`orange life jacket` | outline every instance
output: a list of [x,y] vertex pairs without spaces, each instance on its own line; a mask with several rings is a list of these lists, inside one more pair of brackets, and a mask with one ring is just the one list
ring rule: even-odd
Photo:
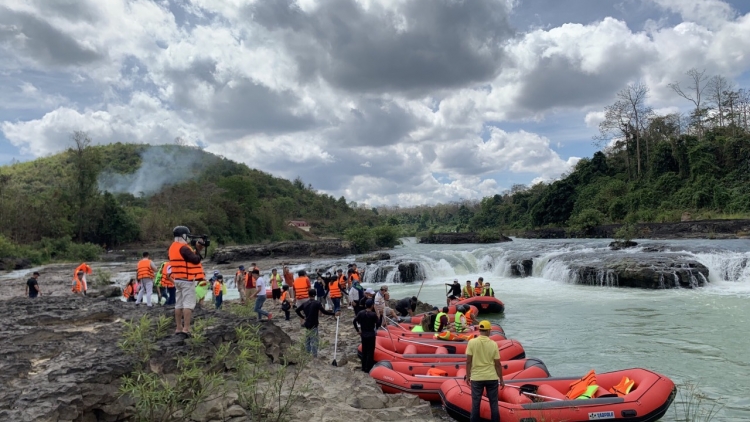
[[431,368],[427,370],[427,375],[432,376],[441,376],[445,377],[448,376],[448,372],[437,368]]
[[144,258],[138,262],[137,267],[137,272],[136,277],[138,280],[145,279],[151,279],[153,280],[155,276],[155,272],[152,267],[152,262],[149,258]]
[[566,393],[566,398],[571,399],[576,399],[587,391],[588,387],[597,383],[595,371],[591,369],[585,376],[578,380],[570,384],[570,388],[567,394]]
[[618,397],[623,397],[629,393],[634,385],[634,381],[630,379],[625,375],[620,382],[616,385],[612,387],[609,391],[614,394],[617,394]]
[[77,272],[73,279],[72,292],[75,293],[80,293],[83,289],[83,284],[82,280],[78,277]]
[[346,279],[347,278],[343,275],[342,275],[338,278],[337,282],[339,287],[339,289],[344,290],[348,287]]
[[171,275],[174,280],[186,280],[190,281],[203,280],[205,279],[203,268],[201,263],[197,264],[193,264],[185,260],[180,253],[180,249],[184,246],[190,246],[177,242],[173,242],[169,249],[168,254],[169,264],[171,268]]
[[471,339],[473,337],[470,335],[462,335],[454,333],[450,331],[444,331],[433,336],[437,339],[449,341],[463,341]]
[[123,296],[127,299],[128,299],[132,296],[134,292],[134,288],[133,284],[128,284],[124,290],[123,292]]
[[355,280],[360,281],[360,277],[358,273],[359,272],[353,272],[351,276],[352,281]]
[[223,283],[217,281],[215,282],[214,283],[213,292],[214,296],[219,296],[220,293],[221,295]]
[[293,274],[291,272],[290,272],[283,273],[283,275],[285,284],[291,287],[293,286],[294,278]]
[[472,325],[473,323],[473,313],[471,308],[464,313],[464,317],[465,315],[467,325]]
[[295,279],[293,283],[295,295],[295,297],[297,300],[309,298],[310,280],[307,276],[303,276]]
[[340,285],[338,281],[333,281],[329,282],[329,290],[330,298],[333,299],[337,298],[341,298],[342,295]]
[[86,274],[92,274],[93,271],[91,267],[85,263],[82,263],[76,268],[74,272],[74,276],[77,276],[78,273],[82,271]]
[[475,286],[474,289],[474,296],[481,296],[482,292],[482,287],[480,286]]
[[247,283],[250,273],[245,271],[244,280],[240,270],[235,273],[235,278],[237,278],[237,276],[240,276],[240,280],[239,280],[242,284],[243,287],[247,285]]
[[280,300],[282,302],[287,301],[288,291],[283,291]]
[[171,288],[175,287],[173,280],[170,274],[167,274],[167,270],[165,265],[165,267],[162,271],[162,277],[160,282],[161,286],[167,288]]
[[248,273],[247,277],[246,278],[246,283],[245,287],[249,289],[252,289],[256,287],[256,282],[255,284],[256,279],[253,274]]

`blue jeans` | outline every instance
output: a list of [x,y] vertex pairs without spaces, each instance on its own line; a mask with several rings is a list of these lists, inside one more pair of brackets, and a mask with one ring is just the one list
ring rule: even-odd
[[471,380],[471,385],[472,407],[470,418],[470,422],[480,422],[480,406],[483,393],[486,388],[486,396],[488,397],[491,414],[491,422],[500,422],[498,403],[498,380],[480,381]]
[[341,299],[342,298],[332,298],[333,306],[333,312],[335,313],[340,311]]
[[305,343],[306,351],[311,354],[316,358],[318,354],[319,338],[318,331],[318,327],[314,327],[314,328],[307,330],[306,335]]
[[216,309],[220,309],[222,307],[223,299],[223,293],[219,293],[219,295],[215,297],[215,303]]
[[167,290],[168,294],[168,298],[166,302],[165,301],[165,305],[175,305],[176,301],[176,287],[168,287]]
[[255,298],[257,299],[256,300],[254,310],[258,315],[258,320],[260,320],[264,317],[266,317],[270,314],[266,311],[262,310],[263,305],[266,300],[266,296],[264,295],[260,296],[260,295]]

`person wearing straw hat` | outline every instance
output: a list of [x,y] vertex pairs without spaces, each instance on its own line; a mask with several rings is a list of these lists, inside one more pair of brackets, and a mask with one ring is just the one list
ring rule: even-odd
[[502,367],[497,343],[490,339],[491,322],[484,320],[479,323],[479,336],[469,341],[466,350],[466,375],[465,379],[471,388],[472,404],[470,422],[480,422],[480,407],[482,396],[485,391],[488,399],[491,413],[491,422],[499,422],[498,395],[498,386],[504,389],[504,383],[502,375]]

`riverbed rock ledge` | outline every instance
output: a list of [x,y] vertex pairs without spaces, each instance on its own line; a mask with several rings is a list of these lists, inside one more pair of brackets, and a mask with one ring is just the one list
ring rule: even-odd
[[464,233],[438,233],[430,234],[424,237],[419,237],[419,243],[432,244],[482,244],[508,242],[512,241],[512,239],[499,233],[493,236],[482,236],[478,233],[472,232],[468,232]]
[[251,260],[255,258],[284,257],[313,257],[336,256],[345,256],[355,254],[356,250],[355,246],[352,242],[343,240],[322,240],[318,241],[288,241],[265,244],[245,245],[221,247],[216,250],[212,256],[212,260],[219,264],[226,264],[234,262]]
[[[103,298],[45,296],[35,299],[21,298],[5,301],[0,310],[0,382],[5,388],[0,389],[0,420],[32,422],[72,421],[128,421],[133,419],[134,402],[119,393],[120,378],[134,370],[134,361],[118,347],[125,321],[139,318],[146,313],[157,319],[161,314],[172,318],[172,308],[158,306],[150,308]],[[357,369],[359,362],[350,362],[344,367],[345,356],[356,356],[357,337],[353,330],[343,330],[338,346],[341,367],[330,366],[332,346],[323,345],[322,354],[302,376],[309,384],[309,389],[299,391],[292,407],[291,420],[328,420],[336,414],[363,421],[398,421],[425,422],[435,420],[429,404],[412,395],[384,395],[371,378]],[[270,361],[278,362],[302,331],[297,320],[284,320],[261,323],[260,336]],[[196,319],[213,318],[205,332],[206,344],[218,345],[236,340],[235,327],[246,324],[255,324],[252,318],[245,318],[223,311],[197,308],[195,314]],[[202,402],[187,421],[198,422],[247,421],[247,410],[238,405],[236,393]],[[179,336],[168,335],[155,343],[157,348],[149,364],[151,369],[168,376],[176,373],[175,356],[195,351]],[[321,322],[321,332],[326,340],[333,339],[334,321],[327,319]],[[206,357],[212,348],[206,347]]]

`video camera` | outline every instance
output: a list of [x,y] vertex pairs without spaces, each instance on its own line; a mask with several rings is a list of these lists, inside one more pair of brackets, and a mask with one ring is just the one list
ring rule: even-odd
[[188,235],[190,239],[190,243],[193,248],[195,248],[197,244],[198,240],[202,240],[203,246],[207,249],[210,245],[210,241],[207,235]]

